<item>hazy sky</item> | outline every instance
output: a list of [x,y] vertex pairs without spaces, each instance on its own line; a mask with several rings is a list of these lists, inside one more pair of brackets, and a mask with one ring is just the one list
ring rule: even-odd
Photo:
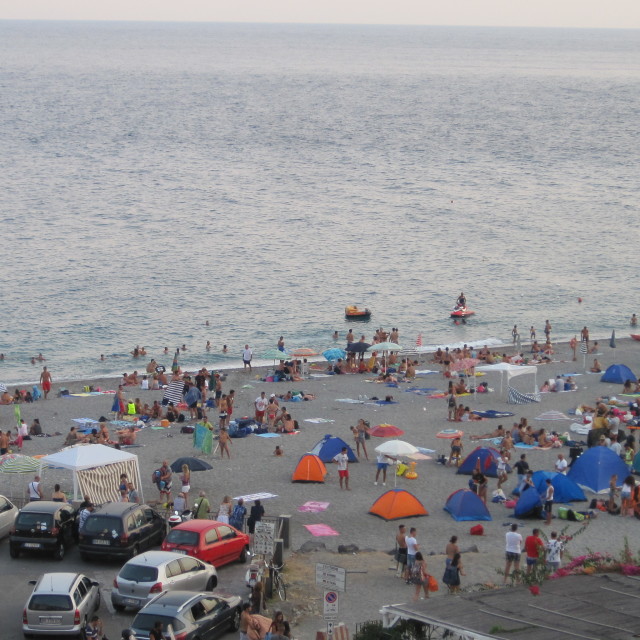
[[277,22],[450,25],[640,28],[640,0],[182,0],[24,0],[20,1],[0,0],[0,19],[114,20],[244,22]]

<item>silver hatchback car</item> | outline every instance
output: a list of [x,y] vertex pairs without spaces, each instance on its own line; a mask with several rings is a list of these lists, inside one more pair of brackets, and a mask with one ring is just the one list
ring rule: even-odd
[[44,573],[37,581],[30,581],[35,587],[23,611],[23,633],[25,637],[36,635],[81,635],[86,623],[100,607],[100,595],[99,584],[81,573]]
[[110,599],[115,610],[121,611],[128,607],[135,609],[140,609],[161,592],[177,590],[196,591],[210,591],[216,588],[218,580],[216,570],[214,566],[192,557],[173,552],[163,551],[148,551],[131,559],[124,564],[114,581]]

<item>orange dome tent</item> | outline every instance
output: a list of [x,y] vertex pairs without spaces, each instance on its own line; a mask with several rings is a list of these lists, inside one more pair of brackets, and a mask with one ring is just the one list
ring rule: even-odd
[[403,489],[390,489],[376,500],[369,511],[369,513],[380,517],[387,521],[404,518],[428,515],[427,511],[421,502],[411,493]]
[[310,453],[305,453],[300,459],[292,476],[292,482],[313,482],[324,483],[327,472],[325,465],[319,457]]

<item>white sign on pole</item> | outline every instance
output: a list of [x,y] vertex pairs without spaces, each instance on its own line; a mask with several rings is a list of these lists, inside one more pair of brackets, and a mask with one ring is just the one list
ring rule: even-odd
[[255,522],[253,549],[253,552],[258,555],[272,555],[273,553],[275,530],[275,523],[265,522]]
[[325,589],[329,589],[341,592],[346,592],[346,570],[343,568],[331,565],[320,563],[316,563],[316,585]]
[[324,592],[324,609],[323,616],[325,620],[337,620],[338,616],[339,606],[339,595],[337,591],[330,590]]

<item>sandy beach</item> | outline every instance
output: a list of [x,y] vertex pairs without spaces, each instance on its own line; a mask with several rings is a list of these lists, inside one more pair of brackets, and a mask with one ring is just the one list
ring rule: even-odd
[[[385,487],[373,485],[376,471],[374,447],[384,441],[376,437],[366,441],[369,458],[350,465],[351,491],[340,491],[336,465],[330,465],[326,484],[293,484],[290,477],[300,456],[328,433],[341,437],[356,448],[349,427],[362,417],[373,425],[389,422],[405,430],[404,441],[436,451],[432,460],[417,462],[418,479],[397,478],[397,486],[410,490],[425,504],[430,516],[408,520],[406,525],[418,527],[417,539],[423,551],[437,555],[428,558],[429,569],[440,580],[444,569],[443,548],[451,535],[457,535],[462,551],[477,546],[477,552],[465,553],[463,586],[502,582],[495,569],[503,569],[505,523],[516,522],[504,506],[488,503],[494,521],[483,523],[486,535],[479,537],[468,535],[472,523],[456,522],[442,508],[449,493],[467,486],[468,477],[435,462],[436,455],[449,452],[449,441],[435,437],[440,430],[453,427],[447,420],[447,399],[432,399],[405,391],[411,388],[446,389],[447,382],[439,372],[418,377],[413,383],[392,388],[366,381],[371,375],[322,376],[295,383],[263,383],[258,380],[263,371],[228,370],[222,391],[236,389],[235,418],[254,415],[254,400],[261,392],[283,394],[289,389],[302,389],[316,395],[315,400],[287,404],[301,429],[299,434],[268,438],[253,436],[232,440],[230,460],[209,456],[213,471],[193,474],[191,496],[204,489],[214,507],[227,495],[236,496],[266,491],[278,496],[264,502],[267,515],[292,515],[292,554],[288,557],[291,597],[288,606],[297,608],[297,638],[313,638],[315,630],[322,627],[321,593],[313,583],[314,562],[321,561],[361,571],[349,576],[347,590],[342,599],[340,616],[354,632],[355,623],[377,618],[381,604],[410,601],[414,592],[390,570],[390,556],[399,522],[386,522],[367,513],[374,500],[395,483],[390,473]],[[543,393],[541,402],[525,405],[508,405],[498,377],[484,376],[493,392],[460,398],[473,409],[513,411],[514,417],[455,424],[464,430],[464,451],[468,454],[476,445],[468,437],[491,431],[500,423],[507,428],[524,416],[532,424],[562,433],[568,430],[570,421],[536,423],[535,416],[550,410],[566,412],[583,403],[593,405],[598,397],[620,395],[623,385],[601,383],[599,374],[584,373],[581,353],[573,363],[568,345],[557,345],[553,363],[538,366],[537,384],[559,374],[576,373],[577,392]],[[48,400],[19,406],[27,424],[38,417],[46,434],[63,434],[25,442],[22,453],[31,455],[51,453],[60,449],[74,418],[111,417],[112,395],[57,398],[60,386],[79,393],[86,384],[114,390],[114,379],[55,384]],[[129,449],[139,457],[145,500],[156,501],[157,491],[151,482],[152,472],[167,458],[200,454],[192,448],[192,436],[179,433],[179,425],[166,429],[143,428],[138,435],[139,448]],[[625,539],[637,540],[638,520],[600,514],[568,549],[573,556],[587,550],[621,550]],[[604,369],[615,361],[637,369],[640,344],[620,338],[615,353],[603,340],[598,358]],[[551,469],[559,451],[568,456],[568,448],[525,451],[532,470]],[[61,470],[46,470],[43,475],[44,496],[49,496],[56,481],[68,492],[72,478]],[[30,476],[8,478],[0,474],[0,493],[17,495],[23,494]],[[150,403],[162,398],[162,392],[127,388],[126,396]],[[6,430],[14,426],[14,406],[0,406],[0,428]],[[303,525],[326,524],[340,534],[314,538]],[[319,513],[302,512],[297,509],[307,501],[328,502],[328,509]],[[301,546],[310,540],[325,544],[326,552],[297,553]],[[338,545],[357,545],[361,552],[355,555],[337,554]],[[397,404],[379,406],[370,400],[392,394]],[[531,379],[515,381],[520,391],[533,391]],[[538,521],[525,521],[522,533],[526,536]],[[422,356],[420,369],[438,369]],[[507,494],[516,484],[514,473],[505,484]],[[282,458],[272,455],[276,444],[285,450]],[[332,421],[317,424],[305,421],[316,418]],[[561,529],[566,523],[555,521],[551,528]],[[347,398],[364,401],[355,403],[338,402]],[[489,479],[489,495],[497,480]],[[586,356],[587,370],[595,355]],[[516,448],[512,463],[521,455]],[[443,586],[435,597],[444,596]]]

